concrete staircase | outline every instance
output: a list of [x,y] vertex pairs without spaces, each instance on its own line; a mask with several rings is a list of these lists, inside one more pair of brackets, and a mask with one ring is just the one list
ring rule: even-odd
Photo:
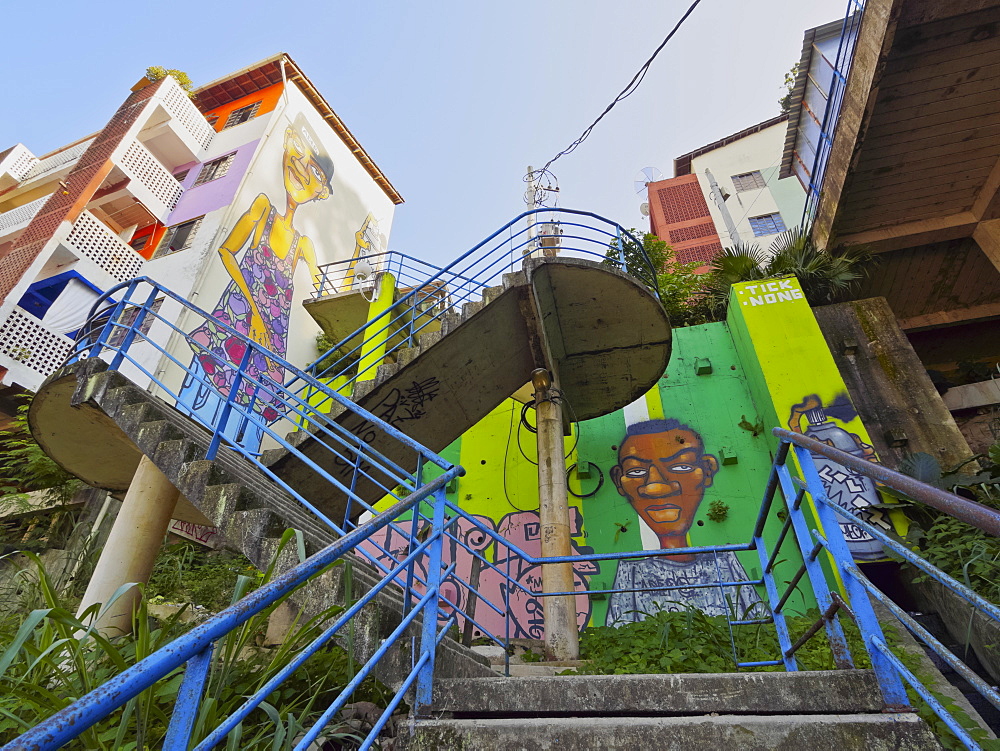
[[[51,399],[63,399],[73,406],[75,420],[103,426],[106,439],[109,423],[117,429],[116,441],[148,456],[183,494],[174,516],[215,527],[259,569],[264,570],[276,556],[285,529],[301,530],[308,556],[334,541],[335,533],[317,520],[314,514],[260,471],[254,463],[223,446],[213,461],[202,459],[211,440],[209,431],[135,384],[100,360],[86,360],[58,371],[47,383],[38,406],[41,412],[51,407]],[[359,557],[351,561],[351,591],[347,591],[344,566],[336,567],[309,582],[292,597],[292,603],[309,617],[333,605],[342,606],[355,601],[382,579],[382,573]],[[356,616],[352,644],[356,661],[364,663],[401,621],[403,596],[400,588],[391,584]],[[465,676],[492,675],[488,660],[450,639],[443,640],[437,655],[442,675]],[[409,639],[403,639],[399,648],[378,664],[377,677],[391,685],[410,669]],[[294,545],[290,545],[277,557],[276,575],[300,563]],[[410,626],[408,636],[420,636],[420,620]]]
[[940,749],[934,735],[915,714],[886,713],[873,672],[864,670],[814,672],[540,677],[444,679],[436,682],[430,718],[416,723],[408,751],[521,749],[528,751],[547,749],[601,750],[608,749],[785,749],[789,751],[859,749],[874,751]]
[[[355,382],[352,400],[435,453],[443,449],[529,381],[532,370],[543,367],[555,370],[574,419],[583,420],[607,414],[627,405],[651,388],[664,373],[672,345],[669,322],[655,295],[630,276],[592,261],[572,258],[550,259],[526,259],[520,272],[503,275],[503,285],[484,289],[481,300],[464,304],[460,313],[445,313],[429,333],[418,334],[417,346],[399,348],[371,379]],[[333,520],[343,518],[347,498],[334,492],[321,476],[283,448],[262,456],[262,461]],[[351,469],[336,464],[319,436],[304,435],[296,447],[329,474]],[[414,454],[384,434],[374,435],[370,446],[403,467],[414,467]],[[370,435],[368,421],[336,404],[329,417],[357,436]],[[318,299],[306,306],[318,321],[329,320],[323,305],[337,305],[337,299]],[[370,503],[384,494],[370,480],[355,488]]]

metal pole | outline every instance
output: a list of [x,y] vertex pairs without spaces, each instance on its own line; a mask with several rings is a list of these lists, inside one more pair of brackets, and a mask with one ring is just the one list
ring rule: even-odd
[[[553,397],[555,392],[549,372],[538,368],[532,374],[536,409],[541,549],[542,557],[572,556],[563,438],[563,423],[561,403]],[[579,639],[574,595],[544,596],[543,601],[546,658],[550,660],[576,660],[579,654]],[[542,593],[569,592],[575,590],[572,563],[567,562],[542,565]]]

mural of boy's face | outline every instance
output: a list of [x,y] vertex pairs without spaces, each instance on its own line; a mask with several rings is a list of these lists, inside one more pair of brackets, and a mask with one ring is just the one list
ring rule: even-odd
[[313,200],[321,200],[327,198],[330,194],[328,178],[317,161],[310,145],[294,127],[288,127],[285,132],[283,167],[283,177],[285,189],[290,199],[298,205]]
[[619,493],[627,499],[642,519],[658,537],[662,547],[679,547],[685,545],[685,536],[692,524],[707,487],[711,486],[719,464],[714,456],[705,453],[700,438],[690,430],[680,428],[661,432],[628,436],[619,449],[619,464],[611,469],[611,477]]

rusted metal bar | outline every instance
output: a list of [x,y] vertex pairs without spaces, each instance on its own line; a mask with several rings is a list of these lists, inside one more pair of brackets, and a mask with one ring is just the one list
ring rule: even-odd
[[467,647],[471,646],[473,636],[474,624],[473,620],[475,616],[478,597],[478,589],[480,582],[480,576],[482,564],[480,557],[474,556],[472,561],[468,585],[469,596],[466,608],[466,619],[463,631],[462,644]]
[[843,605],[843,601],[834,593],[830,593],[833,595],[831,604],[828,607],[810,626],[803,635],[796,640],[789,649],[784,652],[785,656],[790,657],[801,647],[811,639],[823,626]]

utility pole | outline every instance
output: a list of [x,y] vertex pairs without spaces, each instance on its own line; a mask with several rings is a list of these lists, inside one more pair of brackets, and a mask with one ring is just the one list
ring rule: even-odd
[[[525,195],[525,202],[529,210],[538,208],[537,193],[538,188],[533,167],[528,164],[526,177],[528,186]],[[536,214],[531,214],[527,217],[528,235],[528,243],[526,247],[522,252],[522,256],[531,256],[534,254],[536,242]]]
[[[550,372],[544,369],[535,369],[531,375],[536,409],[541,553],[543,557],[569,557],[572,553],[564,454],[562,405]],[[543,598],[545,657],[550,660],[576,660],[579,655],[579,637],[574,593]],[[572,562],[544,564],[542,568],[542,589],[544,593],[562,592],[571,593],[575,590]]]

